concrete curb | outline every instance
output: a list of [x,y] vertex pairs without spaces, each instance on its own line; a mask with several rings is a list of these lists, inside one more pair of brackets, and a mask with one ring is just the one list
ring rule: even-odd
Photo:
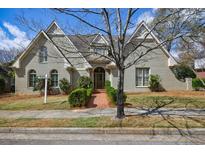
[[157,128],[153,129],[147,128],[10,128],[6,127],[4,128],[0,128],[0,133],[16,133],[35,134],[126,134],[145,135],[183,135],[181,134],[188,135],[205,135],[205,129],[203,128],[184,129],[164,128]]

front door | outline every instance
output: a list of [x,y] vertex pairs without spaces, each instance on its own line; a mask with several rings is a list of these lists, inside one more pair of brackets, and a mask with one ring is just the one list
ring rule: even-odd
[[105,72],[103,68],[99,67],[95,69],[94,74],[94,85],[95,89],[103,89],[104,88],[105,78]]

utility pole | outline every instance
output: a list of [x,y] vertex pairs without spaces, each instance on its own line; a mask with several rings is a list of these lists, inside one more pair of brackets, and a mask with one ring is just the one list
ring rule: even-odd
[[45,84],[44,97],[44,103],[47,103],[47,82],[48,78],[46,73],[45,78]]

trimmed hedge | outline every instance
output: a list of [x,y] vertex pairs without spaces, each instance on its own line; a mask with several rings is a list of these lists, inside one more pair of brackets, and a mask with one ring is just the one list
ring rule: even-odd
[[70,94],[68,100],[70,104],[71,107],[80,107],[85,105],[86,101],[87,94],[86,89],[82,88],[80,88],[73,90]]
[[4,92],[6,84],[5,85],[5,81],[1,76],[0,79],[0,94]]
[[205,79],[202,79],[194,78],[196,79],[192,79],[192,85],[193,89],[197,90],[204,89],[205,89],[205,87],[202,82],[201,80],[203,80],[204,84],[205,83]]
[[86,88],[78,88],[74,90],[70,93],[70,94],[68,98],[68,100],[70,104],[71,107],[80,107],[85,106],[88,101],[90,98],[92,94],[93,90],[92,88],[84,89]]
[[[108,81],[105,81],[105,86],[106,92],[108,96],[108,97],[112,103],[116,105],[117,101],[117,91],[118,93],[117,89],[113,88],[111,85],[110,81],[106,80]],[[127,96],[124,92],[123,97],[125,103]]]

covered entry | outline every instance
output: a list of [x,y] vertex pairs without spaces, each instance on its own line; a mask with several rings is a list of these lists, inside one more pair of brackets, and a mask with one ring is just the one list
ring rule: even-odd
[[105,80],[105,72],[104,68],[100,67],[96,67],[98,68],[95,68],[94,73],[94,88],[97,89],[103,89],[104,88]]

